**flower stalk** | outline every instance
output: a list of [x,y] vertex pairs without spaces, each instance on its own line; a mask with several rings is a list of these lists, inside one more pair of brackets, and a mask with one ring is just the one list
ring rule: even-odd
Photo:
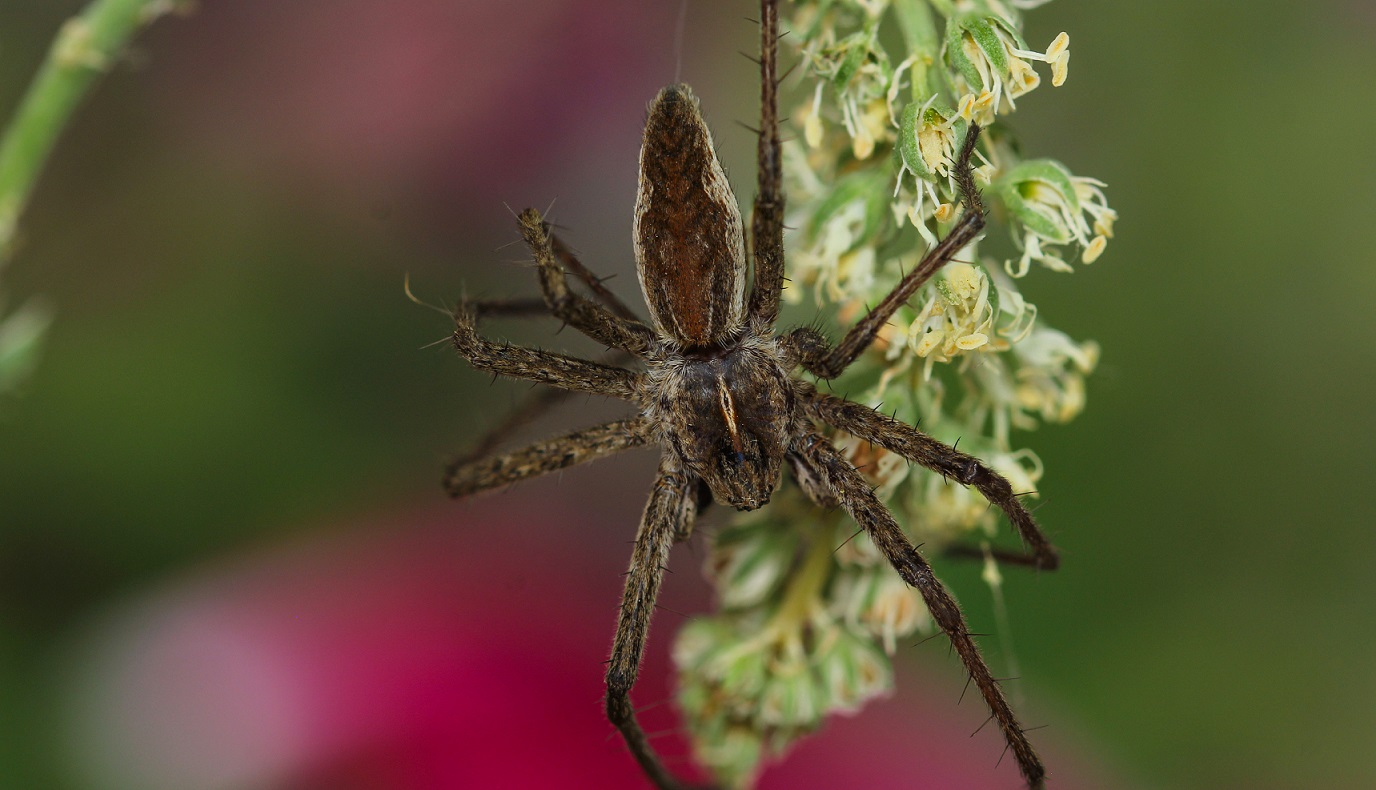
[[[0,271],[13,255],[18,233],[18,223],[45,162],[73,112],[94,82],[120,58],[127,44],[140,29],[166,13],[190,6],[186,0],[96,0],[61,26],[43,62],[0,140]],[[33,300],[0,322],[0,393],[14,388],[34,365],[44,331],[52,319],[48,308]]]
[[[986,127],[975,155],[976,179],[992,209],[990,234],[1005,226],[1016,255],[1002,260],[981,252],[979,239],[969,245],[895,314],[878,339],[834,386],[854,400],[879,405],[942,441],[981,457],[1019,491],[1035,492],[1044,468],[1033,450],[1017,445],[1015,432],[1073,419],[1086,405],[1086,378],[1098,363],[1098,345],[1073,339],[1051,327],[1019,286],[1034,268],[1063,273],[1103,256],[1117,216],[1108,205],[1102,182],[1075,174],[1057,161],[1025,157],[1014,144],[1008,118],[1049,73],[1053,88],[1066,84],[1070,38],[1064,32],[1036,51],[1022,37],[1022,11],[1044,4],[1038,0],[799,0],[787,29],[801,63],[802,88],[791,116],[804,135],[783,145],[790,228],[788,303],[810,303],[839,334],[885,296],[959,217],[961,208],[953,171],[969,123]],[[838,512],[820,513],[797,487],[785,483],[766,510],[740,515],[714,537],[707,572],[718,592],[719,612],[689,623],[677,640],[680,700],[699,759],[730,787],[749,787],[763,763],[836,713],[852,713],[892,688],[890,657],[905,638],[934,628],[921,597],[895,574],[871,541]],[[863,472],[924,554],[935,557],[948,544],[989,545],[999,536],[999,513],[976,491],[952,483],[853,437],[837,433],[832,440]],[[983,574],[1002,615],[1001,576],[990,554]]]

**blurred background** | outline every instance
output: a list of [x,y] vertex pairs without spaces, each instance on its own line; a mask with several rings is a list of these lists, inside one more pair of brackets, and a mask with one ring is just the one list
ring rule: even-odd
[[[654,466],[639,452],[462,505],[443,498],[437,470],[526,392],[469,371],[443,343],[447,320],[404,299],[403,277],[425,301],[537,292],[507,207],[544,206],[616,292],[638,304],[629,243],[640,127],[646,102],[675,76],[678,3],[623,0],[296,0],[205,0],[192,16],[158,21],[78,112],[42,178],[2,285],[9,304],[42,294],[57,311],[43,360],[23,393],[0,402],[0,788],[253,788],[638,787],[643,783],[601,717],[600,680],[629,545]],[[1041,87],[1012,118],[1026,149],[1107,181],[1119,233],[1101,261],[1068,277],[1037,270],[1020,286],[1056,327],[1104,346],[1083,417],[1020,439],[1046,462],[1041,518],[1067,557],[1056,575],[1005,574],[1022,703],[1060,787],[1189,788],[1374,787],[1376,524],[1369,496],[1376,389],[1374,251],[1376,7],[1367,0],[1157,3],[1055,3],[1028,14],[1034,48],[1069,30],[1076,57],[1065,88]],[[961,670],[935,642],[900,650],[899,695],[803,744],[761,787],[1018,787],[993,729],[966,738],[986,715],[970,700],[958,706]],[[751,124],[757,113],[749,0],[696,0],[688,6],[680,75],[697,89],[742,197],[753,185]],[[83,4],[67,0],[10,0],[0,5],[0,112],[12,110],[60,23]],[[680,613],[710,606],[699,543],[678,551],[662,603]],[[679,614],[661,612],[638,703],[669,696],[667,645]],[[976,568],[940,565],[979,630],[993,630],[993,610]],[[527,438],[619,413],[615,404],[579,401],[526,431]],[[496,326],[507,337],[586,353],[591,345],[551,327]],[[649,728],[673,729],[670,706],[658,706]]]

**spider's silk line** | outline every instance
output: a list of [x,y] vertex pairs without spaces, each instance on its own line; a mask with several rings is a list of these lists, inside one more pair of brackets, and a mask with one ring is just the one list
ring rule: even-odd
[[674,83],[682,82],[681,77],[683,58],[683,46],[685,35],[688,0],[682,0],[676,25],[675,40],[675,57],[676,63]]

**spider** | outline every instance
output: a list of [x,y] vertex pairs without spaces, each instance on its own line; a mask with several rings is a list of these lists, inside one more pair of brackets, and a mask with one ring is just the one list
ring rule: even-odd
[[[444,482],[448,494],[458,498],[650,444],[661,448],[658,474],[636,537],[606,674],[605,712],[654,786],[667,789],[687,786],[667,770],[639,724],[630,700],[670,548],[690,536],[697,513],[714,500],[744,511],[768,504],[786,466],[807,496],[821,508],[843,507],[870,537],[899,575],[920,594],[984,698],[1030,788],[1043,787],[1044,767],[981,655],[958,605],[853,464],[819,430],[819,424],[853,435],[978,491],[1006,513],[1027,548],[1026,553],[1000,552],[1001,557],[1046,570],[1058,566],[1058,555],[1005,479],[980,461],[868,407],[825,393],[796,375],[800,369],[823,381],[837,377],[870,345],[889,318],[984,228],[984,208],[969,164],[981,130],[971,124],[953,171],[965,212],[916,267],[834,347],[814,328],[776,331],[785,268],[782,184],[777,109],[777,0],[761,0],[761,121],[749,260],[741,214],[694,95],[685,84],[666,86],[650,104],[642,144],[633,238],[638,277],[652,321],[647,325],[603,286],[553,234],[540,212],[530,208],[518,216],[519,229],[537,264],[543,300],[466,302],[454,310],[453,346],[475,369],[561,388],[547,390],[448,468]],[[556,401],[561,391],[599,394],[629,401],[639,414],[559,436],[503,455],[486,454],[526,416]],[[476,331],[480,316],[550,314],[618,353],[601,363],[488,340]],[[583,282],[595,299],[571,290],[568,274]],[[745,287],[753,260],[753,284]]]

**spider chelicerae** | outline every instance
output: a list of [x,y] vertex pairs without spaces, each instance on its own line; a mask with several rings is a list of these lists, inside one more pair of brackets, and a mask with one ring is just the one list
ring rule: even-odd
[[[981,655],[958,605],[853,464],[818,429],[828,425],[977,490],[1005,512],[1026,546],[1025,553],[1000,552],[1000,557],[1047,570],[1058,566],[1057,554],[1005,479],[977,459],[865,406],[823,392],[795,375],[800,369],[824,381],[837,377],[874,341],[879,330],[938,270],[980,234],[985,213],[970,165],[980,129],[971,124],[953,172],[965,208],[962,216],[914,269],[833,347],[815,328],[776,331],[785,266],[777,88],[777,0],[761,0],[761,109],[757,183],[747,258],[742,217],[693,94],[685,84],[665,87],[650,105],[643,140],[633,236],[638,275],[651,318],[649,325],[606,289],[555,236],[539,211],[528,209],[517,217],[521,232],[537,263],[543,300],[467,302],[454,311],[453,345],[476,369],[560,388],[543,391],[446,470],[445,489],[457,498],[649,444],[661,447],[658,475],[636,537],[606,676],[606,712],[646,774],[660,789],[685,786],[666,769],[639,724],[630,701],[669,550],[689,537],[698,511],[714,500],[745,511],[766,505],[787,466],[806,495],[821,508],[843,507],[869,536],[901,577],[920,592],[935,622],[945,633],[997,721],[1029,788],[1044,785],[1044,767]],[[487,455],[521,421],[571,391],[611,396],[635,404],[639,415],[572,432],[504,455]],[[600,363],[484,339],[476,330],[480,316],[550,314],[618,353]],[[586,284],[592,299],[570,289],[569,274]]]

